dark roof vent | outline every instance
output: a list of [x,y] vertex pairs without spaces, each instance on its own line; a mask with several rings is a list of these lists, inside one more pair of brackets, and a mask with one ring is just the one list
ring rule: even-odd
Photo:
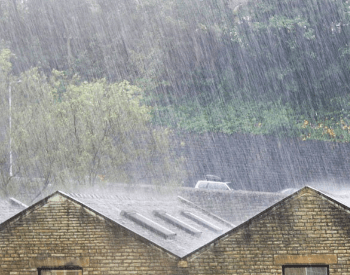
[[27,208],[28,206],[25,204],[14,198],[10,197],[9,200],[11,203],[12,204],[16,206],[19,206],[23,208]]
[[154,210],[153,213],[154,215],[175,226],[183,230],[188,233],[197,237],[201,236],[202,232],[195,228],[176,218],[172,216],[164,211],[160,211]]
[[174,232],[164,227],[159,224],[140,214],[136,212],[130,212],[122,211],[120,214],[125,217],[131,220],[145,228],[146,228],[160,236],[166,239],[174,239],[176,235]]
[[212,231],[217,233],[221,233],[223,230],[220,228],[207,221],[196,215],[190,212],[181,211],[181,214],[189,219],[190,219],[198,224],[203,226],[204,227]]

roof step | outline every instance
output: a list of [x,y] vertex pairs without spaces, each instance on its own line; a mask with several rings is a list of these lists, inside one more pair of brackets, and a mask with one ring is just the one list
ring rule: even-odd
[[129,212],[123,211],[119,214],[131,220],[145,228],[149,230],[166,239],[174,239],[176,235],[176,233],[170,230],[155,222],[139,213],[132,211]]
[[173,225],[177,227],[194,236],[199,237],[201,236],[202,232],[195,228],[182,221],[163,211],[154,210],[153,213],[156,216]]
[[186,218],[190,219],[200,225],[201,225],[206,228],[212,231],[218,233],[220,233],[224,230],[220,228],[211,223],[196,215],[190,212],[185,211],[181,211],[181,215],[185,216]]

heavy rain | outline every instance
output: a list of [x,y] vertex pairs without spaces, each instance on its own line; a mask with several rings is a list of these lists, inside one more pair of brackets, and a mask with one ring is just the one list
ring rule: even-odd
[[212,0],[139,1],[79,0],[56,1],[50,0],[13,1],[0,1],[1,28],[1,145],[0,188],[3,196],[16,195],[22,192],[32,192],[33,197],[46,190],[65,190],[122,183],[181,186],[192,187],[207,174],[217,175],[233,183],[235,190],[277,191],[321,182],[323,186],[335,187],[347,182],[349,167],[350,113],[349,98],[349,2],[324,0],[318,1],[272,0],[256,1]]
[[0,0],[0,274],[38,275],[133,274],[286,274],[349,274],[350,198],[349,176],[350,164],[350,2],[343,0]]

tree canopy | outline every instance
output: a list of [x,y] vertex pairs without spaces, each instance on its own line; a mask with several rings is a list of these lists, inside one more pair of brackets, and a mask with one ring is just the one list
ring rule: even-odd
[[[73,186],[78,184],[91,186],[105,181],[112,182],[146,182],[159,183],[175,181],[178,174],[176,160],[172,155],[169,143],[169,132],[165,129],[152,127],[151,122],[151,108],[142,103],[142,90],[126,81],[115,83],[109,83],[104,79],[92,81],[82,81],[78,75],[68,78],[64,72],[54,70],[48,78],[35,67],[22,73],[17,77],[4,74],[5,80],[1,91],[5,98],[11,97],[11,104],[3,100],[1,111],[3,133],[0,151],[2,180],[0,186],[5,194],[9,192],[18,178],[39,178],[44,188],[51,184]],[[1,67],[7,72],[12,67],[9,61],[10,51],[3,50],[0,57]],[[12,164],[9,159],[10,154],[14,155]],[[11,165],[12,175],[9,171]]]
[[50,75],[52,69],[66,72],[71,77],[77,73],[86,81],[103,78],[114,83],[126,80],[143,88],[154,104],[155,98],[163,104],[180,102],[195,98],[203,107],[219,97],[226,99],[268,100],[281,99],[302,107],[305,112],[309,109],[329,108],[329,97],[345,95],[348,91],[349,59],[348,39],[349,33],[349,6],[346,0],[322,0],[318,1],[272,0],[245,1],[241,8],[231,9],[229,0],[177,0],[171,1],[149,0],[140,1],[134,0],[69,0],[65,1],[43,0],[17,1],[0,1],[0,32],[3,46],[9,47],[16,56],[13,68],[16,74],[35,66]]
[[[161,168],[154,163],[169,164],[168,134],[161,126],[197,132],[214,131],[228,133],[275,134],[286,136],[348,142],[350,121],[349,88],[350,63],[349,34],[349,2],[345,0],[265,0],[243,1],[215,0],[68,0],[64,1],[48,0],[10,1],[0,0],[0,64],[1,114],[2,144],[0,150],[1,171],[8,171],[9,151],[14,150],[14,175],[26,174],[57,181],[68,176],[78,182],[85,181],[92,183],[100,176],[122,181],[131,176],[130,171],[163,171],[168,177],[171,169]],[[8,176],[3,176],[3,187],[9,183]],[[13,96],[11,113],[8,94]],[[10,116],[13,122],[11,132],[8,125]]]

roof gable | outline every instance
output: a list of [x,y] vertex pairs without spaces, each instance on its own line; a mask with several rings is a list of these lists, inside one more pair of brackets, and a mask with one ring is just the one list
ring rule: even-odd
[[233,225],[189,202],[182,198],[177,197],[172,194],[158,193],[154,193],[134,194],[130,196],[124,193],[112,194],[71,194],[69,195],[102,214],[133,232],[141,236],[178,257],[183,257],[194,250],[211,241],[223,233],[233,228]]
[[342,211],[344,211],[348,214],[350,214],[350,208],[346,205],[340,202],[331,195],[308,186],[305,187],[285,198],[263,211],[250,219],[229,231],[223,234],[211,242],[196,250],[185,256],[185,258],[190,260],[192,257],[196,257],[204,252],[209,249],[213,245],[225,240],[234,234],[247,230],[252,223],[256,223],[262,220],[273,216],[276,211],[280,208],[284,207],[287,205],[304,196],[316,196],[321,199],[325,200],[336,207]]
[[[87,212],[96,217],[128,231],[137,239],[141,238],[143,243],[147,243],[159,249],[176,258],[190,258],[195,255],[201,254],[214,244],[222,241],[239,231],[244,230],[254,223],[271,216],[273,211],[302,197],[310,195],[316,196],[327,201],[348,214],[350,214],[350,208],[345,204],[339,201],[336,196],[306,186],[293,194],[283,199],[255,216],[247,221],[232,229],[227,222],[223,221],[209,213],[202,212],[199,207],[188,202],[181,202],[188,206],[183,206],[173,205],[169,202],[165,203],[166,199],[160,207],[154,209],[153,200],[136,201],[140,208],[136,211],[132,208],[130,200],[129,204],[122,196],[116,197],[112,196],[106,197],[96,195],[78,194],[73,194],[69,195],[62,192],[58,191],[27,208],[1,224],[0,225],[0,230],[28,215],[37,209],[51,202],[62,202],[69,201],[83,207]],[[189,216],[198,216],[207,219],[208,224],[200,226],[198,222],[189,222]],[[171,231],[171,233],[161,228],[154,228],[149,230],[152,226],[152,221],[162,226]],[[172,208],[181,214],[180,217],[170,212],[169,208]],[[197,238],[205,231],[206,237],[203,239]],[[177,224],[177,220],[186,220],[186,222]],[[179,237],[179,232],[188,231]],[[156,230],[160,230],[160,234],[155,232]],[[169,222],[173,225],[168,226]],[[168,217],[160,217],[164,215]],[[167,236],[159,236],[163,234]]]
[[81,202],[73,198],[61,191],[57,191],[52,194],[32,205],[0,224],[0,231],[1,231],[16,223],[16,222],[20,220],[24,217],[30,216],[34,211],[49,204],[50,202],[57,203],[69,201],[82,207],[83,207],[86,212],[95,217],[110,223],[115,226],[118,226],[129,232],[135,239],[141,239],[143,243],[148,243],[153,246],[157,249],[161,249],[172,257],[178,257],[178,256],[166,250],[158,245],[147,239],[130,230],[121,224],[118,223],[107,217],[95,210]]
[[118,226],[131,233],[134,238],[139,239],[143,242],[162,250],[173,257],[181,258],[189,253],[214,239],[221,234],[230,230],[233,226],[219,218],[211,214],[201,210],[187,202],[178,199],[174,200],[165,199],[160,202],[153,199],[153,198],[137,200],[128,200],[122,196],[100,196],[96,194],[73,194],[69,195],[58,191],[29,207],[0,225],[1,230],[21,219],[31,215],[35,210],[45,206],[50,203],[57,203],[69,201],[82,207],[90,214],[110,223],[114,226]]

